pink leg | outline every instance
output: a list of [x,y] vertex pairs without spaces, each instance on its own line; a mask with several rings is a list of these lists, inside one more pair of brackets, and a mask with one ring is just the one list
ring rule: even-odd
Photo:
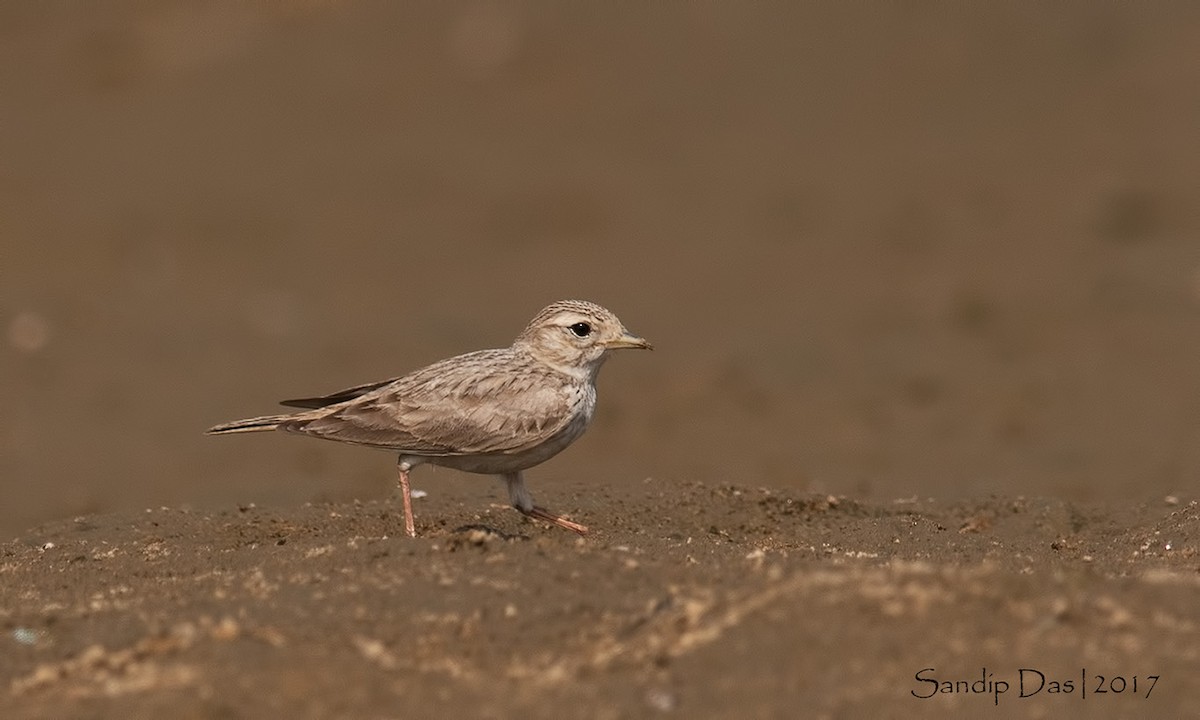
[[507,473],[503,477],[507,484],[512,504],[518,511],[527,516],[536,518],[583,535],[588,533],[587,527],[569,520],[562,516],[557,515],[543,508],[534,505],[532,498],[528,491],[524,486],[522,472]]
[[408,476],[409,465],[402,461],[398,464],[399,482],[402,493],[403,504],[405,517],[405,524],[406,534],[410,537],[416,537],[414,519],[412,510],[410,486]]
[[581,535],[585,535],[589,532],[587,527],[569,520],[562,516],[556,515],[538,506],[534,506],[529,511],[518,509],[524,514],[528,516],[540,519],[566,529],[571,530]]

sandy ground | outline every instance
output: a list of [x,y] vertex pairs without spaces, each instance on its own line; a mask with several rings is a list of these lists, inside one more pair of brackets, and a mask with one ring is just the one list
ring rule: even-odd
[[971,503],[905,502],[877,505],[756,488],[648,482],[627,494],[602,489],[572,503],[597,530],[587,538],[533,524],[509,509],[437,500],[419,503],[421,540],[398,537],[398,503],[321,504],[271,511],[250,507],[210,513],[165,509],[56,522],[2,549],[5,583],[0,590],[8,648],[0,660],[0,678],[8,679],[10,717],[402,717],[428,713],[486,717],[1100,717],[1190,717],[1200,712],[1195,676],[1200,639],[1199,504],[1141,507],[1120,513],[1051,500],[998,497]]
[[[1200,474],[1200,144],[1200,10],[1110,3],[960,9],[699,4],[198,3],[0,3],[0,539],[0,708],[4,717],[397,717],[417,715],[631,717],[1198,716],[1197,479]],[[603,302],[657,351],[617,357],[603,369],[596,423],[576,445],[528,474],[534,496],[595,529],[585,540],[528,522],[504,507],[498,482],[427,467],[415,472],[421,538],[400,538],[391,457],[288,436],[203,437],[210,424],[274,411],[274,401],[393,376],[462,351],[506,345],[539,307],[568,296]],[[1045,674],[1044,691],[1019,699],[1022,667],[1028,684]],[[968,689],[922,698],[938,678]]]

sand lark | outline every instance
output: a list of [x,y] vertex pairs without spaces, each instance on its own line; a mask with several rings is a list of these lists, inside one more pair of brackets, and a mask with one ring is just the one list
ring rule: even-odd
[[512,505],[523,514],[584,534],[588,528],[535,505],[523,481],[522,472],[556,455],[584,433],[594,415],[597,372],[612,350],[627,348],[651,349],[650,343],[629,333],[613,313],[598,305],[581,301],[560,301],[541,310],[508,348],[476,351],[443,360],[401,377],[357,386],[324,396],[283,401],[282,405],[310,409],[304,412],[248,418],[209,428],[208,435],[278,430],[398,452],[398,472],[408,536],[415,537],[408,473],[418,465],[428,463],[474,473],[499,475],[505,480]]

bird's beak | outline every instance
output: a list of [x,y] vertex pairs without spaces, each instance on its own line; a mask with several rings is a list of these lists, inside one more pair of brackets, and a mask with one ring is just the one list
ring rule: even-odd
[[627,332],[620,337],[606,343],[606,347],[610,349],[645,349],[652,350],[653,346],[649,342],[642,338],[630,334]]

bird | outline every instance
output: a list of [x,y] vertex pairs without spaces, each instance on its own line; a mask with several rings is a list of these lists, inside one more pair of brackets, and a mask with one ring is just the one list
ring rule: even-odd
[[648,341],[629,332],[613,312],[591,301],[567,300],[552,303],[537,313],[509,347],[475,351],[442,360],[400,377],[359,385],[321,396],[284,400],[279,404],[304,411],[248,418],[220,424],[208,429],[205,434],[218,435],[279,430],[312,437],[396,452],[398,481],[402,496],[406,535],[416,537],[408,472],[425,463],[472,473],[498,475],[505,481],[512,506],[523,514],[584,535],[589,528],[535,504],[524,482],[523,472],[556,455],[581,436],[591,422],[595,410],[597,373],[613,351],[621,349],[654,349]]

